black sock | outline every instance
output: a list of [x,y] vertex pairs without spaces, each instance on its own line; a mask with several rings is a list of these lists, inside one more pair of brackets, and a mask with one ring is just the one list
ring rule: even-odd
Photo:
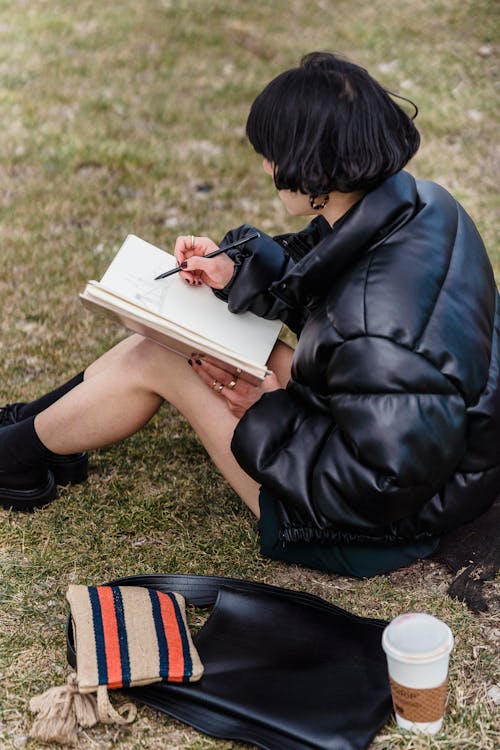
[[84,375],[84,370],[65,383],[52,391],[31,402],[24,403],[17,409],[17,419],[25,419],[29,417],[34,416],[41,412],[59,399],[83,381]]
[[3,427],[0,431],[0,472],[18,473],[30,468],[42,468],[54,454],[40,441],[34,426],[34,415],[14,424]]

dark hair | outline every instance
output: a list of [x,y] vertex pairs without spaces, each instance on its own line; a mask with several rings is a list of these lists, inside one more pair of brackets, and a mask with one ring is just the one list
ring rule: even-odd
[[255,150],[274,164],[275,187],[320,196],[333,190],[344,192],[369,189],[403,168],[419,147],[420,137],[411,117],[393,101],[390,94],[364,69],[332,53],[314,51],[303,58],[300,66],[285,71],[272,80],[257,97],[253,103],[247,120],[246,133]]

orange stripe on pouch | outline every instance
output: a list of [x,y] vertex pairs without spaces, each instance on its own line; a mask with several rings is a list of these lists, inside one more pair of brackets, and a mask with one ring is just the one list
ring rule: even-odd
[[121,662],[117,620],[115,610],[113,594],[111,587],[102,586],[97,588],[98,595],[102,613],[106,660],[108,675],[108,688],[117,688],[122,687],[122,667]]
[[184,660],[181,636],[173,603],[170,598],[166,595],[159,594],[158,599],[159,599],[162,618],[168,645],[169,669],[168,681],[179,682],[183,681],[184,669]]

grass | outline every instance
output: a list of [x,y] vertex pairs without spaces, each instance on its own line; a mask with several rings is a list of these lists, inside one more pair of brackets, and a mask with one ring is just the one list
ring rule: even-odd
[[[437,180],[463,202],[478,224],[499,278],[500,258],[497,223],[496,79],[498,72],[498,12],[488,0],[360,0],[355,4],[346,0],[257,0],[253,2],[212,0],[80,0],[0,0],[0,189],[1,294],[0,341],[0,402],[33,398],[81,369],[122,335],[83,311],[77,296],[87,279],[100,276],[125,235],[131,231],[158,245],[170,248],[178,233],[205,233],[218,240],[228,228],[247,221],[274,233],[301,226],[285,216],[244,136],[245,117],[252,98],[272,76],[312,49],[337,49],[365,66],[390,88],[418,101],[423,145],[411,168],[417,176]],[[28,697],[63,680],[66,672],[64,640],[65,592],[70,582],[95,583],[137,573],[175,572],[240,576],[310,591],[358,614],[387,618],[412,609],[425,610],[447,620],[456,636],[445,731],[436,738],[411,737],[389,725],[375,738],[373,749],[493,749],[500,741],[488,690],[494,683],[499,624],[492,612],[477,617],[445,595],[449,576],[431,561],[369,581],[358,581],[277,564],[259,558],[255,523],[217,474],[187,425],[166,405],[145,429],[124,444],[92,455],[90,480],[82,487],[62,490],[53,506],[27,517],[0,511],[0,746],[6,749],[37,746],[28,738]],[[239,748],[242,744],[213,740],[149,709],[142,709],[132,729],[100,728],[82,733],[81,748],[174,748],[195,750]]]

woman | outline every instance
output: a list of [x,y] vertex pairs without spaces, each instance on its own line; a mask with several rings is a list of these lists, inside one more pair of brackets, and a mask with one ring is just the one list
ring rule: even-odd
[[[263,234],[237,250],[209,259],[202,257],[216,246],[208,237],[178,237],[174,252],[188,284],[209,284],[235,314],[246,310],[283,321],[300,336],[296,350],[278,342],[268,362],[271,373],[260,386],[251,386],[200,358],[189,362],[134,334],[119,344],[62,387],[35,402],[5,407],[0,435],[0,499],[4,505],[20,509],[47,502],[54,496],[53,473],[67,480],[84,478],[87,451],[119,441],[142,427],[166,399],[188,419],[220,471],[260,521],[261,548],[264,555],[344,574],[368,576],[394,569],[435,551],[442,533],[481,514],[494,500],[500,478],[499,320],[497,292],[490,263],[471,219],[445,190],[430,182],[416,182],[403,168],[417,150],[420,138],[411,119],[364,69],[329,53],[314,53],[272,81],[253,102],[246,131],[290,214],[315,217],[302,232],[272,238]],[[222,242],[228,244],[248,231],[246,226],[229,232]]]

